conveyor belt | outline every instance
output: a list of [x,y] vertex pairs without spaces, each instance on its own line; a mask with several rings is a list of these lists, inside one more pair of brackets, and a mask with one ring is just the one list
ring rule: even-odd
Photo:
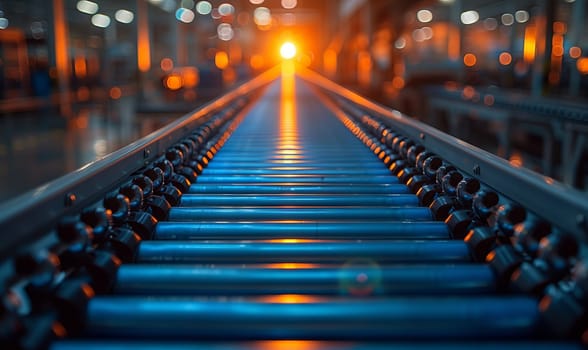
[[[42,302],[35,317],[24,318],[24,329],[47,316],[53,322],[51,339],[71,331],[76,339],[34,342],[48,344],[51,350],[86,349],[185,349],[189,348],[298,349],[461,348],[579,349],[586,307],[575,307],[562,290],[548,285],[556,281],[584,281],[560,272],[572,266],[568,258],[578,251],[565,234],[541,242],[543,248],[537,248],[540,230],[525,221],[524,209],[511,202],[498,207],[501,198],[468,177],[450,186],[457,173],[446,164],[439,183],[427,174],[436,158],[405,138],[393,139],[391,131],[367,116],[346,117],[343,110],[302,80],[287,73],[267,86],[256,103],[240,112],[211,119],[189,139],[166,153],[166,160],[159,159],[97,205],[86,208],[80,216],[63,218],[56,231],[60,241],[54,250],[62,265],[62,277],[47,288],[40,276],[53,276],[51,260],[29,252],[14,261],[16,271],[35,280],[25,294],[55,295]],[[536,282],[537,271],[527,284],[524,280],[537,256],[548,265],[555,259],[561,265],[559,277],[545,276],[549,283]],[[117,257],[101,255],[100,251],[116,252]],[[57,317],[54,311],[44,303],[57,304]],[[409,173],[420,163],[421,168],[409,177]],[[557,330],[556,322],[568,322]],[[198,150],[197,141],[207,146]],[[419,187],[415,176],[423,177]],[[453,185],[453,196],[446,195]]]

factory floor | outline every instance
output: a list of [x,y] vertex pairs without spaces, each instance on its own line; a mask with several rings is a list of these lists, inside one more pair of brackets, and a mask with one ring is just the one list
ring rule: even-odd
[[88,103],[73,105],[71,117],[65,118],[54,108],[22,112],[5,113],[0,115],[0,203],[14,198],[98,159],[150,133],[184,114],[177,111],[171,112],[159,111],[155,113],[137,113],[135,99],[131,95],[117,100],[111,100],[106,103]]

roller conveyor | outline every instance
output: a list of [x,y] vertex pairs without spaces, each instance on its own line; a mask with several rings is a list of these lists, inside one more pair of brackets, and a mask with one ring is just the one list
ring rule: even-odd
[[[445,149],[435,147],[442,136],[412,121],[406,121],[302,69],[295,76],[285,65],[282,72],[271,71],[148,139],[110,157],[115,160],[89,169],[81,180],[52,184],[66,199],[65,208],[57,214],[42,214],[38,229],[19,232],[32,225],[21,218],[33,209],[51,207],[55,193],[6,215],[1,224],[36,243],[7,242],[3,249],[7,260],[1,323],[0,345],[25,349],[247,349],[376,349],[381,348],[580,349],[588,340],[586,299],[585,239],[577,228],[552,221],[553,213],[537,211],[541,204],[520,201],[520,190],[505,194],[500,183],[463,167],[473,161],[490,173],[510,174],[501,164],[486,168],[487,154],[468,158],[467,152],[456,155],[453,139]],[[554,196],[563,211],[584,210],[588,205],[561,193]]]

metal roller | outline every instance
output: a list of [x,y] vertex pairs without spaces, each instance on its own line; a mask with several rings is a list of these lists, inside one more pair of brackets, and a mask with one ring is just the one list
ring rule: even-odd
[[[214,158],[214,162],[210,162],[205,171],[216,169],[241,169],[245,170],[249,169],[270,168],[276,167],[281,168],[287,167],[304,168],[309,168],[314,169],[318,168],[327,170],[328,169],[347,169],[356,167],[358,163],[346,161],[336,162],[331,161],[327,162],[313,162],[309,160],[287,161],[278,161],[261,163],[255,160],[237,160],[233,162],[228,162],[218,158]],[[379,170],[384,169],[389,172],[385,166],[380,162],[369,161],[361,163],[361,169],[374,169]]]
[[382,239],[445,240],[449,238],[448,226],[441,222],[395,222],[391,221],[369,222],[315,222],[306,220],[302,222],[213,222],[209,223],[201,222],[160,222],[156,227],[154,239],[165,240],[188,240],[193,239],[200,240],[204,239],[209,240],[258,240],[288,238],[317,239],[358,239],[367,240]]
[[333,241],[319,240],[277,239],[270,241],[253,242],[247,241],[225,242],[195,241],[143,241],[139,248],[137,262],[164,263],[240,264],[291,262],[316,263],[342,263],[359,260],[366,260],[378,263],[398,263],[467,262],[471,261],[469,251],[464,241],[434,241],[430,242],[398,241]]
[[359,157],[349,157],[344,155],[338,156],[324,156],[320,157],[318,156],[298,155],[294,154],[290,155],[261,156],[253,155],[242,155],[236,154],[226,155],[219,152],[218,155],[218,160],[222,162],[247,162],[268,163],[272,163],[278,161],[294,161],[292,162],[301,161],[307,161],[315,163],[343,163],[352,164],[356,166],[360,166],[364,163],[372,163],[378,160],[372,153],[366,153],[366,154],[361,161]]
[[249,195],[237,195],[233,194],[217,195],[205,195],[207,196],[186,194],[182,196],[179,206],[185,207],[198,206],[302,206],[390,206],[397,207],[418,205],[418,198],[414,195],[405,195],[401,194],[393,195],[377,195],[379,196],[358,194],[352,195]]
[[529,337],[539,331],[540,320],[535,298],[529,297],[496,296],[422,297],[400,297],[381,299],[338,299],[285,295],[264,297],[252,300],[243,299],[227,300],[188,298],[114,297],[98,296],[89,301],[87,313],[87,335],[97,337],[107,336],[129,339],[146,337],[178,340],[187,339],[330,339],[334,340],[353,339],[357,340],[370,339],[454,339],[469,340],[517,338]]
[[558,342],[554,341],[537,342],[529,341],[487,341],[483,342],[453,341],[441,341],[429,342],[425,341],[406,343],[408,342],[359,342],[284,340],[237,342],[179,342],[112,340],[71,340],[57,342],[51,346],[49,350],[184,350],[257,350],[282,349],[343,350],[428,350],[432,348],[439,350],[470,350],[474,348],[478,350],[502,350],[506,349],[529,350],[579,350],[584,349],[581,345],[563,341]]
[[349,168],[334,168],[308,167],[278,167],[256,168],[242,169],[231,167],[233,168],[208,168],[204,171],[205,177],[211,176],[220,176],[237,175],[241,176],[246,175],[260,175],[264,176],[277,175],[299,175],[303,177],[306,176],[324,175],[339,176],[386,176],[392,181],[396,180],[386,168],[369,168],[365,169]]
[[235,207],[231,208],[223,207],[179,207],[170,209],[168,221],[264,221],[277,220],[281,221],[294,220],[339,220],[343,221],[356,220],[423,221],[429,221],[433,219],[430,209],[422,207],[400,207],[396,208],[386,207],[291,207]]
[[316,145],[315,147],[305,148],[299,145],[288,147],[282,147],[278,144],[269,142],[265,142],[257,145],[241,145],[223,148],[223,153],[232,156],[240,154],[247,154],[264,157],[269,156],[280,156],[299,155],[311,158],[325,157],[327,160],[330,156],[334,156],[335,159],[339,158],[362,157],[370,153],[367,149],[357,147],[355,148],[351,148],[342,153],[340,147],[334,146]]
[[202,268],[183,265],[124,265],[119,269],[114,289],[116,294],[149,295],[179,295],[236,296],[293,294],[376,297],[390,295],[400,295],[489,294],[496,291],[494,275],[490,267],[486,265],[472,264],[457,266],[429,265],[421,266],[380,266],[376,261],[366,258],[347,261],[342,266],[332,267],[316,264],[305,264],[281,263],[249,267]]
[[188,193],[195,194],[315,194],[319,195],[326,194],[410,194],[409,188],[403,184],[378,185],[370,184],[363,184],[359,185],[353,184],[340,185],[310,184],[299,184],[293,182],[291,183],[264,185],[254,184],[247,185],[217,184],[193,184],[190,188]]
[[310,183],[313,184],[380,184],[384,185],[389,184],[398,184],[398,178],[390,176],[373,176],[357,175],[353,176],[337,175],[304,175],[300,174],[292,175],[285,174],[283,175],[267,175],[269,176],[253,175],[207,176],[202,176],[197,179],[198,184],[261,184],[283,183],[292,182],[300,184]]

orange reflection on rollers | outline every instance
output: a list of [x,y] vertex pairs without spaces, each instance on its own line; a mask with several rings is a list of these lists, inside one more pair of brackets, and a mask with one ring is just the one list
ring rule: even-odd
[[296,149],[281,149],[274,152],[280,155],[300,155],[302,152],[300,150]]
[[307,263],[293,263],[288,262],[284,263],[274,263],[264,264],[261,266],[265,268],[280,269],[307,269],[316,268],[320,266],[319,264]]
[[268,303],[287,304],[314,303],[324,301],[325,298],[310,295],[292,294],[282,294],[278,295],[273,295],[263,296],[259,298],[260,302]]
[[266,240],[263,242],[274,243],[284,243],[288,244],[299,243],[313,243],[324,242],[324,240],[309,239],[291,238],[283,238],[281,239],[272,239]]
[[51,328],[54,334],[57,338],[62,338],[66,336],[67,335],[67,331],[63,325],[60,322],[56,321],[52,324]]
[[253,348],[261,350],[318,350],[324,348],[324,344],[319,341],[297,340],[273,340],[269,341],[263,341],[255,342]]
[[278,149],[276,152],[279,156],[279,158],[285,161],[284,163],[289,163],[293,161],[303,159],[303,155],[301,153],[298,139],[297,110],[295,92],[296,88],[295,83],[294,71],[295,71],[294,63],[290,61],[285,61],[282,65],[282,79],[280,101],[279,132]]

